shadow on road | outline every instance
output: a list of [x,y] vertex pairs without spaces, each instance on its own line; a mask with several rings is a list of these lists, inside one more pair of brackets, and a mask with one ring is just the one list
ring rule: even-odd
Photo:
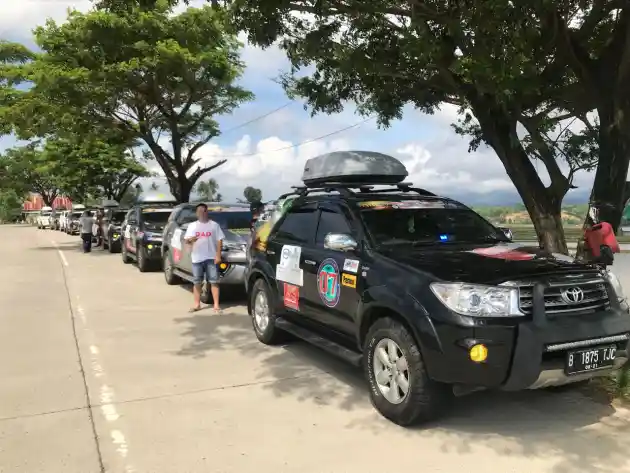
[[[449,412],[436,423],[406,430],[404,435],[443,439],[442,451],[457,454],[480,449],[490,449],[503,456],[551,458],[562,458],[552,470],[556,473],[569,473],[586,470],[592,473],[600,473],[623,470],[627,460],[623,450],[628,438],[617,435],[630,432],[630,419],[615,415],[616,409],[609,404],[595,402],[577,391],[564,392],[528,391],[515,393],[485,392],[455,399]],[[264,385],[278,397],[291,396],[299,400],[322,405],[330,405],[346,410],[369,407],[368,392],[361,371],[303,342],[295,341],[280,347],[266,347],[255,339],[249,316],[232,314],[227,309],[224,316],[209,316],[202,313],[176,319],[176,323],[186,325],[182,335],[188,340],[176,355],[202,358],[215,350],[236,350],[242,355],[259,360],[263,368],[257,378],[273,380]],[[393,425],[368,408],[369,415],[349,423],[348,427],[371,430],[374,434],[383,435]]]

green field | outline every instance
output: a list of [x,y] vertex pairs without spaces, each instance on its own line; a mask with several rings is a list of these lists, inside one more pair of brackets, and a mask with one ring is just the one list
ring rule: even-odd
[[[500,226],[509,227],[512,231],[514,241],[537,241],[537,237],[533,225],[519,224],[497,224]],[[582,226],[573,226],[565,225],[564,229],[567,242],[577,242],[582,236]],[[618,236],[617,238],[620,243],[630,243],[630,235]]]

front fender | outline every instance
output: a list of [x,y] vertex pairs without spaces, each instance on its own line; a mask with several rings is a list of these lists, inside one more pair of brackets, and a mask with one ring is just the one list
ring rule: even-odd
[[247,306],[248,304],[248,310],[251,310],[251,299],[249,296],[249,292],[254,284],[254,281],[259,278],[262,278],[265,282],[270,290],[274,299],[274,305],[278,301],[277,292],[277,286],[274,281],[274,271],[272,266],[266,261],[255,261],[250,264],[245,280],[245,288],[248,295]]
[[419,345],[420,351],[442,352],[442,345],[434,324],[424,306],[415,298],[407,293],[392,292],[390,286],[381,285],[371,287],[363,293],[362,301],[360,302],[358,314],[359,320],[359,346],[363,346],[364,338],[376,314],[386,311],[395,313],[403,319],[411,330],[412,334]]

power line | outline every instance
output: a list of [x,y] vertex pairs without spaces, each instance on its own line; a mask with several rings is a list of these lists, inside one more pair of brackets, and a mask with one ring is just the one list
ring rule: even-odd
[[236,126],[221,132],[221,135],[231,132],[244,127],[250,124],[260,120],[269,116],[285,108],[294,103],[293,101],[290,101],[285,104],[265,114],[248,121]]
[[363,120],[352,125],[342,128],[321,136],[311,139],[305,141],[297,144],[284,147],[272,150],[261,152],[250,153],[246,154],[234,155],[222,157],[220,159],[226,159],[238,157],[249,157],[291,149],[297,148],[310,143],[315,142],[357,127],[370,120],[377,116],[371,116]]

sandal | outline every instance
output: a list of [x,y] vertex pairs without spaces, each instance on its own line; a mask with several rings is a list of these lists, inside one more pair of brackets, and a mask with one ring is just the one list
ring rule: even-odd
[[191,313],[193,313],[201,310],[201,307],[193,307],[191,308],[190,308],[188,312]]
[[214,314],[217,315],[222,315],[223,312],[222,309],[218,308],[220,309],[213,309]]

